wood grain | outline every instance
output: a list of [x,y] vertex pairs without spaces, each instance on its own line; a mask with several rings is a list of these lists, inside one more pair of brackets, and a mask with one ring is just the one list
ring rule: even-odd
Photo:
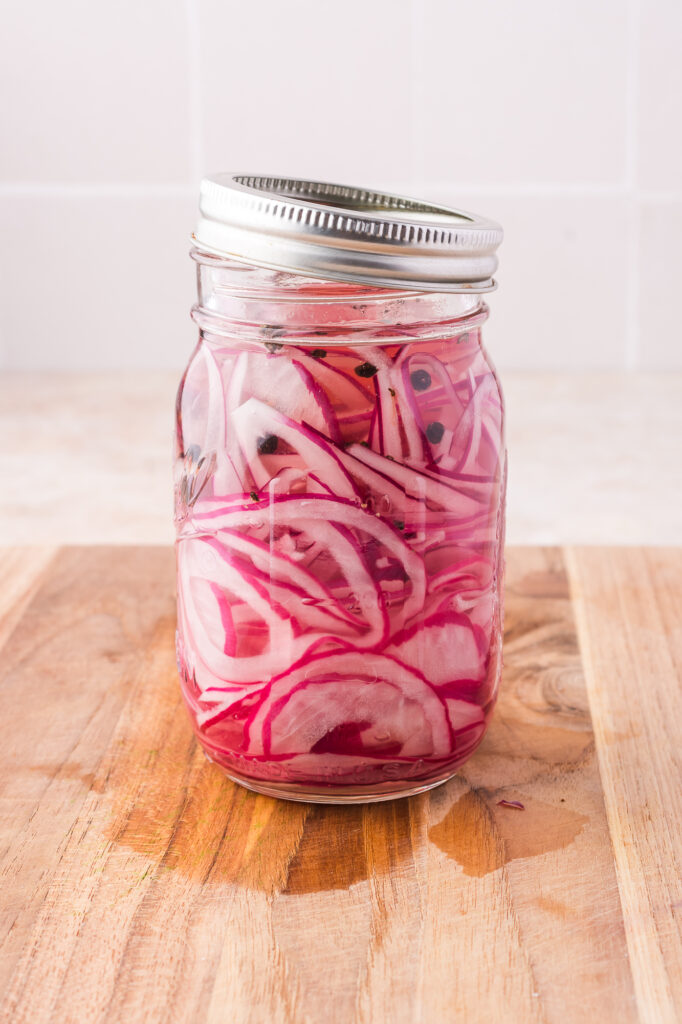
[[38,587],[45,571],[55,555],[55,549],[48,547],[18,548],[0,548],[0,650],[6,642]]
[[673,1024],[680,1020],[682,1004],[682,848],[680,829],[682,781],[682,689],[682,551],[635,548],[626,554],[610,550],[580,549],[569,553],[573,590],[604,791],[640,1019],[651,1024]]
[[[287,804],[247,792],[225,779],[198,751],[181,704],[173,655],[173,554],[165,548],[85,548],[22,556],[0,554],[0,577],[17,597],[2,647],[0,686],[0,1019],[15,1022],[190,1022],[356,1024],[581,1022],[596,1015],[604,1022],[669,1021],[680,1008],[679,856],[676,674],[681,665],[679,553],[515,549],[508,554],[506,660],[501,699],[485,742],[456,779],[429,794],[384,804],[341,808]],[[498,805],[501,799],[522,801],[523,812]]]

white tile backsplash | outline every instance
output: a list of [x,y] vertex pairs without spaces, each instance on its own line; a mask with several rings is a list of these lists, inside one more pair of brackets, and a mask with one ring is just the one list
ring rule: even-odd
[[183,0],[101,0],[95,4],[86,0],[36,0],[9,5],[3,23],[3,46],[0,97],[3,152],[0,162],[0,180],[38,182],[183,182],[187,181],[189,116],[186,22]]
[[379,180],[395,176],[396,168],[409,159],[411,77],[404,57],[410,53],[410,0],[345,0],[342,8],[315,0],[294,0],[285,4],[270,4],[265,18],[262,4],[225,4],[223,0],[197,0],[200,14],[202,110],[206,167],[210,170],[248,170],[256,168],[265,173],[304,176],[343,181]]
[[624,0],[574,0],[570,3],[549,3],[545,0],[478,0],[474,3],[454,3],[450,0],[423,0],[424,44],[417,64],[423,101],[419,139],[422,174],[437,182],[621,182],[625,173],[625,145],[627,53],[626,48],[627,20]]
[[148,0],[144,3],[34,0],[7,13],[0,65],[0,230],[0,366],[36,368],[181,367],[195,336],[188,318],[195,283],[187,252],[200,172],[232,168],[306,175],[383,187],[465,206],[499,219],[507,230],[487,337],[492,354],[502,368],[680,367],[675,288],[681,276],[682,132],[682,7],[679,0],[577,0],[572,4],[548,4],[538,0],[483,0],[467,5],[447,0],[349,0],[345,3],[214,0]]
[[505,226],[505,239],[500,250],[499,288],[487,300],[492,314],[483,334],[492,357],[498,368],[527,369],[601,369],[623,365],[626,327],[622,295],[627,273],[627,204],[623,198],[565,197],[515,198],[470,195],[458,192],[445,196],[440,190],[436,198],[497,220]]
[[194,298],[194,269],[188,254],[195,207],[192,199],[111,197],[0,198],[0,236],[13,241],[0,251],[0,330],[4,339],[6,367],[31,369],[158,368],[181,367],[187,360],[197,334],[188,314]]
[[639,20],[639,100],[637,110],[638,144],[638,182],[643,189],[682,189],[682,59],[682,3],[678,0],[644,0]]
[[682,318],[680,312],[680,240],[682,236],[682,200],[673,203],[661,202],[647,202],[641,207],[639,232],[641,277],[640,296],[640,339],[639,364],[650,369],[682,369]]

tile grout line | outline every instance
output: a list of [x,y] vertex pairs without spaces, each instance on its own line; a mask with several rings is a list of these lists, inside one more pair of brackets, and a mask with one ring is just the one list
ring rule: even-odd
[[[657,203],[682,203],[682,190],[663,190],[659,191],[631,188],[626,184],[545,182],[508,184],[500,183],[485,184],[454,181],[437,181],[421,176],[414,179],[380,183],[383,189],[398,191],[417,188],[450,192],[454,190],[474,196],[527,199],[558,198],[630,198],[636,202]],[[182,197],[195,195],[199,179],[203,174],[203,154],[196,138],[193,144],[196,179],[190,183],[156,182],[0,182],[0,197],[64,197],[68,198],[127,197]]]
[[627,11],[627,68],[626,87],[624,97],[626,112],[625,153],[625,182],[628,194],[635,194],[637,185],[638,141],[638,121],[637,117],[638,89],[638,62],[639,24],[639,0],[628,0]]
[[16,183],[0,183],[0,198],[84,198],[179,198],[196,195],[196,185],[186,183],[96,182],[50,183],[40,183],[36,182]]
[[641,236],[640,223],[640,206],[636,198],[632,197],[628,202],[627,219],[627,267],[626,271],[627,289],[625,300],[626,321],[625,330],[625,370],[630,371],[637,370],[640,366],[640,240]]
[[411,0],[410,7],[410,122],[409,130],[411,155],[410,163],[411,177],[416,189],[422,181],[424,169],[423,164],[423,140],[421,132],[421,107],[423,99],[420,71],[422,65],[424,52],[424,33],[423,8],[421,0]]
[[640,28],[640,0],[629,0],[627,11],[627,79],[625,94],[626,112],[626,154],[627,212],[627,252],[625,312],[626,317],[624,361],[626,370],[632,371],[638,367],[640,342],[640,207],[641,197],[637,190],[638,176],[639,32]]
[[198,0],[185,0],[185,10],[187,34],[188,84],[189,112],[189,136],[188,140],[189,156],[190,186],[195,193],[198,188],[199,183],[205,172],[203,145],[202,89],[201,70],[201,37]]
[[[423,181],[428,187],[449,190],[455,188],[473,195],[487,195],[514,198],[575,197],[621,197],[628,191],[625,182],[616,181],[603,183],[599,182],[568,182],[554,181],[492,182],[486,183],[451,180],[447,181],[430,180],[424,177]],[[679,194],[682,198],[682,189]]]

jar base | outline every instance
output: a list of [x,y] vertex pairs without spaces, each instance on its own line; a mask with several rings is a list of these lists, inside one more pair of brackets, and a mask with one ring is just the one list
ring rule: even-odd
[[234,774],[213,759],[204,751],[207,759],[216,765],[228,779],[248,790],[263,795],[292,802],[335,805],[364,804],[383,802],[400,799],[420,794],[444,784],[457,774],[457,769],[451,769],[443,776],[431,781],[411,785],[404,782],[382,784],[382,788],[369,792],[363,787],[336,787],[332,790],[328,787],[321,787],[298,785],[294,786],[286,782],[279,783],[253,779]]

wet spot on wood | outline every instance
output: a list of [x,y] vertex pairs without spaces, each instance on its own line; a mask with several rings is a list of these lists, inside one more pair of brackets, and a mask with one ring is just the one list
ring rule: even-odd
[[523,814],[513,814],[473,791],[468,791],[459,798],[438,824],[429,829],[428,838],[451,859],[457,862],[468,876],[481,877],[515,860],[539,856],[569,846],[586,826],[588,818],[559,804],[555,805],[537,800],[527,800]]
[[344,890],[367,878],[368,870],[363,838],[363,808],[358,806],[348,807],[315,807],[306,821],[301,841],[289,867],[285,890],[286,894],[300,894],[330,890]]
[[404,873],[413,856],[410,802],[405,799],[390,802],[350,807],[320,806],[313,808],[306,821],[302,839],[295,856],[290,865],[285,893],[296,894],[347,889],[365,880],[371,875],[380,878],[398,872]]
[[563,901],[552,898],[548,896],[539,896],[535,901],[536,906],[559,918],[564,919],[573,915],[575,911]]
[[42,775],[51,780],[64,779],[78,782],[86,789],[99,793],[103,792],[102,780],[97,780],[93,772],[86,770],[79,762],[66,762],[56,767],[52,765],[40,763],[28,766],[28,770],[32,773]]
[[[138,769],[139,790],[131,805],[126,807],[125,793],[118,792],[113,818],[106,836],[111,841],[153,859],[159,871],[173,871],[200,883],[211,886],[235,885],[272,894],[282,889],[286,882],[289,863],[297,850],[310,809],[304,805],[287,803],[247,791],[226,778],[218,768],[208,762],[189,736],[185,738],[195,749],[175,756],[162,752],[140,777]],[[177,732],[187,732],[186,721],[178,716]]]
[[457,862],[467,875],[481,877],[500,868],[505,862],[505,851],[501,840],[492,826],[492,816],[486,804],[472,790],[462,795],[438,824],[428,830],[428,838],[451,859]]

